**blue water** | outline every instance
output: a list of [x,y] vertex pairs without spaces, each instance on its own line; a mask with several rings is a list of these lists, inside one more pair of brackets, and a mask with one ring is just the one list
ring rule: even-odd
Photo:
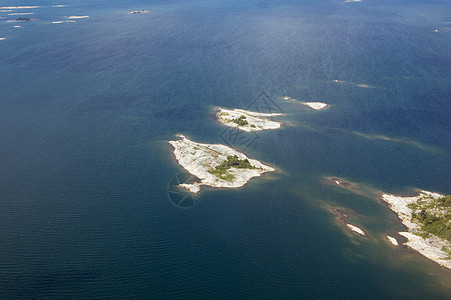
[[[386,234],[394,235],[403,228],[392,212],[371,195],[358,194],[326,184],[324,176],[336,176],[385,192],[408,192],[411,187],[451,194],[450,174],[451,160],[450,88],[451,30],[449,1],[368,1],[347,4],[342,1],[125,1],[34,1],[30,3],[5,0],[0,6],[41,5],[39,9],[29,9],[39,21],[8,24],[5,20],[17,18],[0,11],[0,38],[0,81],[0,298],[166,298],[448,298],[451,292],[450,273],[406,248],[393,248],[383,239]],[[286,113],[283,129],[260,133],[250,147],[236,147],[251,156],[276,167],[279,171],[253,180],[243,188],[235,190],[205,190],[196,206],[189,209],[176,208],[166,193],[172,178],[183,171],[174,159],[167,142],[180,132],[199,142],[224,143],[223,128],[212,118],[213,107],[248,108],[263,91]],[[347,232],[329,209],[334,206],[354,210],[351,221],[365,229],[370,238],[362,239]],[[321,101],[332,105],[327,111],[312,111],[279,100],[284,95],[304,101]],[[74,23],[50,24],[71,15],[90,15]],[[129,10],[148,9],[150,14],[128,15]],[[62,8],[49,7],[55,4],[68,4]],[[362,88],[356,84],[367,84],[373,88]]]

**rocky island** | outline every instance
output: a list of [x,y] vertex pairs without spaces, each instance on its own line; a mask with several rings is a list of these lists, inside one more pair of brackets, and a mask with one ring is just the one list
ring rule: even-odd
[[219,108],[219,112],[216,113],[216,116],[219,122],[224,125],[237,128],[244,131],[257,131],[271,129],[277,129],[281,127],[281,122],[278,122],[267,119],[269,117],[280,116],[284,114],[278,113],[263,113],[248,111],[240,109],[235,109],[231,110],[229,109]]
[[129,14],[141,14],[150,13],[150,11],[146,10],[137,10],[135,11],[131,11],[127,13]]
[[40,6],[2,6],[4,7],[0,7],[0,9],[29,9],[40,8]]
[[353,233],[355,233],[363,237],[367,237],[367,235],[365,231],[361,228],[357,227],[357,226],[350,223],[348,223],[348,220],[349,216],[355,216],[356,214],[353,210],[346,208],[336,207],[332,207],[328,209],[334,214],[337,215],[337,221],[342,224],[346,226],[347,229]]
[[35,18],[25,18],[19,17],[21,18],[17,18],[16,20],[10,20],[6,22],[25,22],[36,21],[39,19]]
[[399,246],[399,244],[397,240],[395,239],[397,238],[392,237],[387,235],[387,237],[386,235],[388,241],[395,246]]
[[199,192],[202,185],[223,188],[235,188],[243,186],[252,178],[262,175],[263,173],[275,171],[272,167],[263,164],[255,159],[251,159],[234,149],[224,145],[218,144],[203,144],[194,142],[182,135],[178,135],[179,139],[175,141],[168,141],[174,148],[174,155],[179,164],[183,167],[190,173],[199,178],[200,182],[185,184],[181,184],[180,187],[184,188],[193,193]]
[[319,110],[327,108],[329,106],[325,103],[321,102],[305,102],[299,101],[291,97],[286,96],[281,98],[286,101],[295,102],[306,106],[311,108],[315,110]]
[[[357,83],[348,81],[338,80],[332,80],[332,82],[347,85],[354,86],[362,88],[376,88],[375,86],[367,85],[369,84]],[[354,1],[349,1],[352,2],[356,2]]]
[[[447,268],[451,269],[451,197],[425,191],[420,191],[419,195],[411,197],[404,197],[387,194],[383,194],[382,198],[397,215],[402,222],[407,228],[407,232],[398,233],[408,239],[406,245],[430,259]],[[389,240],[394,244],[393,240]]]
[[365,231],[358,227],[354,225],[350,224],[346,224],[346,225],[351,231],[356,233],[362,236],[366,236],[366,235]]
[[67,19],[84,19],[89,18],[91,17],[86,15],[82,15],[80,16],[68,16]]
[[65,20],[61,21],[56,21],[50,22],[53,24],[69,23],[74,23],[77,21],[73,20]]

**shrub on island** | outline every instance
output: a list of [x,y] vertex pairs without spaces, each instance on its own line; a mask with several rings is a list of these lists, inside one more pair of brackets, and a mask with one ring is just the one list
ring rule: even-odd
[[254,169],[255,167],[251,165],[248,159],[239,159],[237,155],[232,155],[234,156],[228,156],[226,161],[223,162],[219,165],[214,168],[216,169],[211,169],[207,172],[214,175],[221,179],[225,180],[230,181],[234,179],[234,176],[226,171],[233,167],[235,168],[246,169]]
[[423,236],[427,237],[430,233],[441,238],[451,241],[451,195],[447,195],[442,197],[436,198],[429,196],[424,196],[420,198],[414,203],[409,204],[408,206],[412,211],[412,219],[420,224],[421,228],[424,232]]
[[246,121],[246,116],[242,115],[241,116],[237,118],[232,120],[232,122],[233,122],[239,125],[240,126],[244,126],[249,124],[247,120]]

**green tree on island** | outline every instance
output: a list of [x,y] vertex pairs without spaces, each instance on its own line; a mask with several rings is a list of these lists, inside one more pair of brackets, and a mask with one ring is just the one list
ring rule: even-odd
[[228,156],[226,161],[223,162],[219,165],[214,168],[216,169],[211,169],[207,172],[214,175],[221,179],[225,180],[230,181],[234,179],[234,176],[226,171],[233,167],[235,168],[246,169],[254,169],[255,167],[251,165],[248,159],[246,159],[240,160],[237,155],[232,155],[234,156]]
[[244,126],[249,124],[247,120],[246,121],[246,116],[242,115],[241,116],[237,118],[232,120],[232,122],[233,122],[239,125],[240,126]]
[[415,202],[408,205],[408,206],[412,211],[412,219],[420,224],[421,228],[424,232],[426,238],[430,233],[436,236],[447,240],[451,242],[451,195],[447,195],[442,197],[436,198],[429,196],[422,197]]

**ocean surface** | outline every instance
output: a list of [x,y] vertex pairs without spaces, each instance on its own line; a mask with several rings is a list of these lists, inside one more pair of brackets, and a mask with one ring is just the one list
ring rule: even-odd
[[[221,0],[123,1],[24,1],[2,0],[0,6],[34,5],[40,8],[0,9],[0,69],[0,299],[96,298],[227,299],[364,298],[451,298],[451,273],[409,249],[390,245],[384,237],[404,230],[395,215],[369,191],[408,194],[416,188],[451,194],[451,3],[447,0],[378,0],[347,3],[341,0],[302,1],[286,0],[231,1]],[[241,189],[205,189],[189,207],[180,207],[170,196],[172,184],[185,171],[175,160],[168,142],[180,133],[197,142],[228,144],[254,158],[277,168],[276,172],[254,179]],[[251,109],[260,106],[285,112],[283,129],[243,135],[248,144],[239,144],[214,118],[215,107]],[[333,207],[347,211],[348,221],[367,231],[367,239],[349,232],[332,211]],[[281,99],[284,95],[303,101],[321,101],[331,105],[327,110],[315,111]],[[360,187],[355,192],[329,184],[326,177],[339,177]],[[52,24],[70,16],[91,16],[72,23]],[[39,18],[29,22],[5,22],[20,17]],[[149,13],[129,15],[128,11],[147,9]],[[33,15],[8,15],[34,11]]]

